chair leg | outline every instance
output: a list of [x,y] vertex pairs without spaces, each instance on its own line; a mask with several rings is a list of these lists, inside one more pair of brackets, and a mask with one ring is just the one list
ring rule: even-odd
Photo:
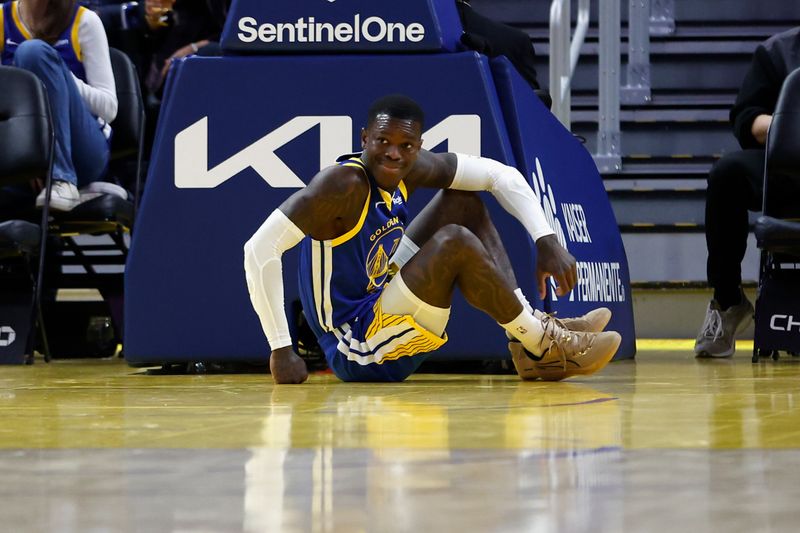
[[44,361],[48,363],[51,361],[51,354],[42,309],[40,296],[35,302],[35,307],[37,315],[37,321],[44,357]]
[[41,331],[45,362],[50,362],[50,351],[44,324],[43,315],[41,307],[43,276],[45,265],[46,246],[49,233],[49,217],[50,201],[52,186],[52,176],[54,163],[55,139],[55,134],[51,131],[50,144],[50,156],[48,164],[48,171],[45,186],[47,190],[45,202],[42,211],[41,228],[42,228],[38,267],[34,291],[36,314],[37,312],[37,322]]
[[[42,277],[40,273],[34,274],[32,267],[30,258],[26,257],[25,263],[29,278],[34,288],[34,306],[31,315],[31,321],[34,325],[30,330],[28,342],[31,351],[25,364],[32,364],[36,342],[36,335],[37,331],[41,340],[45,363],[51,361],[49,346],[41,305],[41,294],[40,285],[42,282]],[[43,268],[43,262],[39,260],[39,269]]]

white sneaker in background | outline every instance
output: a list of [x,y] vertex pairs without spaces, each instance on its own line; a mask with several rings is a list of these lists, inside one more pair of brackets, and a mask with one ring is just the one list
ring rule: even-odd
[[708,305],[704,322],[696,339],[695,350],[696,355],[702,357],[731,357],[735,351],[735,341],[736,335],[746,329],[754,319],[754,309],[752,303],[742,294],[742,300],[740,304],[732,306],[724,311],[720,310],[719,304],[713,298]]
[[[52,183],[52,188],[49,206],[51,209],[61,211],[70,211],[80,203],[80,195],[76,186],[72,183],[60,180],[54,180]],[[35,206],[40,208],[44,206],[46,197],[46,189],[43,189],[36,198]]]
[[121,198],[127,200],[128,194],[124,188],[116,184],[105,182],[93,182],[88,185],[80,189],[80,204],[103,195],[107,195],[116,196]]

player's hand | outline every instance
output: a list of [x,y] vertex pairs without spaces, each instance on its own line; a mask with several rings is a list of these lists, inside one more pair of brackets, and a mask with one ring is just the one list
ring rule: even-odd
[[539,238],[536,242],[537,250],[537,261],[536,274],[540,299],[544,299],[546,295],[548,277],[553,277],[557,286],[556,293],[559,297],[569,293],[575,285],[577,279],[576,260],[558,241],[554,234]]
[[270,359],[270,369],[273,379],[276,384],[297,384],[305,382],[309,376],[305,362],[297,355],[293,351],[290,345],[272,352]]

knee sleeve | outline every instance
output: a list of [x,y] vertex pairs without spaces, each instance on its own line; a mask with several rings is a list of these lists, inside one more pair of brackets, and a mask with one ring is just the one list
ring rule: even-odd
[[399,272],[385,289],[381,298],[382,310],[387,313],[397,315],[408,315],[413,317],[416,322],[430,332],[441,337],[449,320],[450,308],[442,308],[426,303],[413,293],[404,282]]

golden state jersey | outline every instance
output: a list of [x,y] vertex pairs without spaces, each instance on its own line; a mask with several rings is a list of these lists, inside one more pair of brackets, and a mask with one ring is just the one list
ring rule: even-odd
[[[12,65],[14,56],[19,45],[32,37],[21,21],[19,13],[19,1],[3,3],[0,13],[0,62],[4,65]],[[78,36],[78,32],[81,18],[85,12],[86,8],[76,4],[72,14],[72,21],[60,35],[53,46],[70,70],[82,81],[86,82],[86,75],[82,60],[82,55]]]
[[446,342],[446,336],[440,338],[417,324],[412,316],[389,314],[383,311],[380,296],[393,273],[390,264],[404,234],[407,217],[407,190],[402,181],[393,193],[382,190],[357,154],[339,157],[338,164],[357,169],[367,177],[370,187],[358,223],[344,235],[328,241],[319,241],[306,237],[302,244],[299,274],[300,295],[306,317],[320,343],[329,366],[338,377],[345,381],[401,381],[416,370],[428,354]]
[[389,266],[391,257],[397,249],[404,234],[407,217],[407,191],[402,181],[393,194],[380,189],[357,153],[337,158],[338,165],[352,167],[363,173],[369,181],[370,188],[357,224],[345,234],[332,240],[319,241],[306,237],[302,244],[299,275],[301,299],[307,317],[318,336],[330,332],[348,322],[373,305],[390,276]]

